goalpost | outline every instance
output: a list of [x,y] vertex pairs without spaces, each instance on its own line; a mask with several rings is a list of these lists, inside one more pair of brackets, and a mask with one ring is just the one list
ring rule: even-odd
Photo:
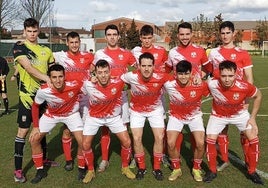
[[268,51],[268,41],[263,41],[262,50],[262,57],[263,57],[266,55],[264,54],[268,54],[264,52],[267,51]]

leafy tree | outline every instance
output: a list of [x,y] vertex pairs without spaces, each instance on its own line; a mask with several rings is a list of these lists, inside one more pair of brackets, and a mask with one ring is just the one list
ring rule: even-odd
[[126,40],[127,38],[127,49],[132,49],[136,46],[141,46],[141,43],[139,35],[139,30],[138,30],[134,20],[133,18],[130,28],[127,31]]
[[256,33],[257,39],[253,40],[252,43],[255,46],[259,48],[260,48],[263,42],[263,41],[268,40],[268,22],[265,17],[265,19],[263,20],[259,20],[255,29],[256,31]]

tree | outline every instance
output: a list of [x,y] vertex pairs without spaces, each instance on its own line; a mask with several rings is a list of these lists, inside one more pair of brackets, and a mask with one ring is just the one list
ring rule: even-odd
[[127,33],[127,24],[125,22],[121,22],[118,27],[119,29],[119,33],[120,37],[118,42],[120,47],[122,48],[126,48],[127,46],[127,37],[126,39]]
[[259,20],[255,29],[256,31],[256,35],[257,39],[253,40],[252,43],[255,46],[259,48],[260,48],[263,42],[263,41],[268,40],[268,22],[265,17],[265,19],[263,20]]
[[126,34],[127,42],[127,49],[132,49],[136,46],[141,46],[141,43],[139,35],[139,30],[137,30],[137,27],[133,18],[130,28],[127,31],[127,36]]
[[193,38],[193,42],[202,45],[207,45],[210,43],[211,45],[211,40],[212,42],[214,33],[213,31],[213,22],[210,21],[209,18],[205,17],[205,15],[201,13],[199,17],[198,15],[196,19],[193,19],[193,23],[192,24],[194,37]]
[[169,33],[168,31],[170,39],[169,44],[169,48],[171,49],[178,45],[178,39],[177,37],[178,31],[177,27],[178,29],[178,23],[174,24],[173,26],[171,25],[167,26],[169,27]]
[[15,23],[15,22],[17,15],[18,11],[17,6],[18,8],[18,4],[16,0],[0,0],[0,34],[1,35],[0,37],[1,39],[4,33],[3,34],[3,29],[7,27],[12,27]]
[[216,47],[220,44],[221,44],[220,32],[219,28],[224,19],[222,17],[222,13],[220,13],[220,14],[214,17],[213,28],[214,33],[214,37],[215,37],[212,43],[212,47]]
[[30,17],[34,18],[39,22],[40,26],[47,24],[49,21],[53,22],[49,19],[51,19],[51,12],[53,9],[53,1],[55,0],[20,0],[20,2],[22,10],[21,19],[24,20]]
[[243,32],[242,30],[237,30],[235,35],[234,44],[237,45],[242,42]]
[[184,22],[183,18],[181,21],[172,25],[168,25],[168,35],[170,39],[169,43],[169,47],[170,49],[178,45],[178,35],[177,37],[178,31],[178,25],[183,22]]

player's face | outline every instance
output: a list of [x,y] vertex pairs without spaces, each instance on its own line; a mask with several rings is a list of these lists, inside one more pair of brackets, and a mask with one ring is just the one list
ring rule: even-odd
[[185,86],[189,84],[190,83],[191,73],[192,72],[189,71],[185,72],[178,72],[176,73],[176,77],[180,85]]
[[227,27],[223,28],[222,28],[220,32],[220,34],[223,45],[227,45],[231,43],[233,43],[234,37],[235,36],[234,32]]
[[140,71],[142,76],[144,80],[148,80],[152,77],[154,69],[153,60],[147,58],[143,58],[142,60],[141,58],[141,62],[139,66]]
[[100,85],[105,86],[109,83],[110,77],[110,68],[108,67],[96,67],[96,77]]
[[188,46],[191,42],[192,37],[192,33],[190,29],[188,28],[180,28],[178,32],[178,39],[181,45],[184,46]]
[[220,71],[220,81],[223,87],[229,88],[229,87],[233,86],[234,80],[235,82],[236,76],[234,75],[236,75],[234,70],[233,69],[229,70],[231,69],[224,69]]
[[61,89],[62,91],[65,85],[65,77],[63,71],[51,71],[50,75],[50,79],[52,84],[55,89],[60,91]]
[[151,48],[151,47],[153,43],[153,39],[154,41],[153,35],[149,34],[151,35],[144,35],[140,36],[140,39],[142,43],[142,47],[147,48]]
[[26,27],[26,29],[24,29],[24,34],[26,38],[26,40],[27,40],[32,43],[37,43],[37,38],[39,34],[39,29],[36,25],[36,27]]
[[109,29],[108,29],[106,33],[105,38],[107,42],[107,46],[111,48],[113,48],[117,47],[118,42],[119,38],[119,33],[118,35],[117,30]]
[[70,53],[74,54],[78,52],[79,52],[80,46],[80,39],[77,37],[73,38],[69,37],[67,40],[66,44],[68,47],[69,52],[72,52]]

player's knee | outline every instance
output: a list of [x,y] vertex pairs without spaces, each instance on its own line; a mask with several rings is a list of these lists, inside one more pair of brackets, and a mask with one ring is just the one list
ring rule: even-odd
[[121,145],[125,148],[130,148],[131,146],[131,141],[129,137],[128,139],[122,140]]
[[90,150],[91,146],[91,144],[87,142],[82,142],[82,150],[86,151]]
[[19,128],[17,133],[17,137],[21,138],[25,138],[29,130],[28,128]]
[[197,140],[196,143],[196,149],[200,151],[205,149],[205,142],[200,140]]
[[167,144],[168,142],[168,150],[172,151],[175,150],[176,146],[175,142],[172,142],[168,140]]
[[72,134],[70,130],[67,128],[66,127],[63,131],[62,137],[65,138],[71,138]]
[[164,136],[164,134],[159,134],[155,135],[155,142],[160,143],[158,142],[163,142]]

